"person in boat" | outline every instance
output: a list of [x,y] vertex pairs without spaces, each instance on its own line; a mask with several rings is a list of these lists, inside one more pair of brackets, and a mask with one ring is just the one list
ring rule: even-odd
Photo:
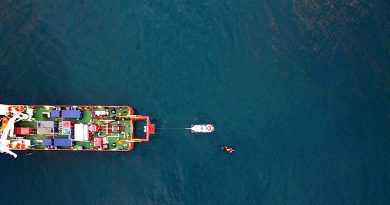
[[226,145],[222,147],[222,150],[227,153],[230,154],[232,154],[234,152],[234,148],[232,147],[226,146]]

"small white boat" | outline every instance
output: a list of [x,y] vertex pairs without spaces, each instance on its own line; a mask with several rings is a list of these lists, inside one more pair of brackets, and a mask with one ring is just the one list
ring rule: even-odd
[[190,129],[192,133],[210,133],[214,131],[214,125],[210,124],[195,124],[197,125],[192,125]]

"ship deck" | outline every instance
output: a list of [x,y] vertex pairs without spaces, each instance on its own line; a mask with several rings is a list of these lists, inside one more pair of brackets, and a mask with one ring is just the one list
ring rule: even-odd
[[[106,151],[124,151],[131,150],[136,142],[143,142],[149,140],[149,134],[154,134],[154,125],[150,123],[149,117],[145,116],[135,115],[133,109],[128,106],[43,106],[38,105],[34,106],[24,106],[25,113],[32,112],[32,117],[27,120],[23,120],[15,123],[15,136],[8,136],[9,143],[8,147],[14,150],[23,149],[46,150],[73,150]],[[145,121],[146,125],[144,136],[135,136],[135,121]],[[78,116],[65,116],[66,113],[75,114],[81,114]],[[30,129],[30,133],[26,133],[19,130],[25,130]],[[65,113],[64,116],[54,116],[59,113]],[[3,125],[6,121],[5,116],[3,116]],[[80,132],[80,127],[85,129]],[[85,138],[80,140],[80,136]]]

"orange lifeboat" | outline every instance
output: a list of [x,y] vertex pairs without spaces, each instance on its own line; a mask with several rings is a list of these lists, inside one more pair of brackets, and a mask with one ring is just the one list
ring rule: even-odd
[[1,129],[3,132],[8,122],[8,118],[4,117],[2,119],[2,124]]

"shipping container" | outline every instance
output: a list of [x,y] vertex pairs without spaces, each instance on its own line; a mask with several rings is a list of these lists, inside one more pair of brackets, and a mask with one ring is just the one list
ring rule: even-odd
[[48,146],[54,145],[53,144],[53,139],[43,139],[43,145]]
[[34,130],[33,128],[23,127],[15,127],[14,132],[17,135],[28,135],[33,134]]
[[54,146],[67,147],[73,146],[72,145],[72,141],[70,139],[64,138],[55,138],[54,141]]
[[52,110],[50,113],[50,118],[59,118],[60,116],[60,111],[58,110]]
[[82,114],[80,110],[62,110],[61,113],[61,117],[64,118],[79,118],[83,117],[80,115]]

